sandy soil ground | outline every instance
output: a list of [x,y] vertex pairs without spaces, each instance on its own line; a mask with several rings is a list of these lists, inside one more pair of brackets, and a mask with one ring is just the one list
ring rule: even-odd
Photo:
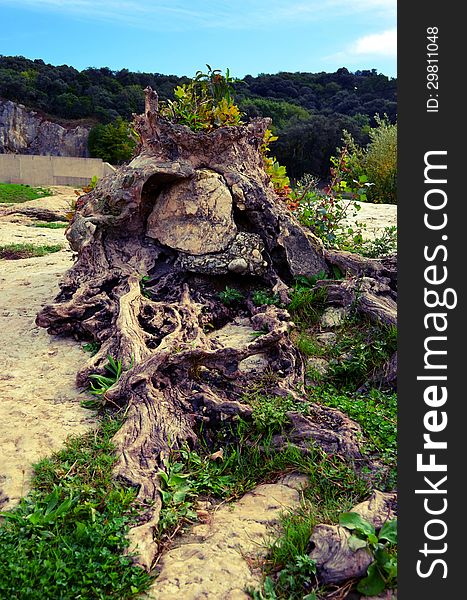
[[[79,366],[86,358],[80,344],[72,340],[53,337],[35,325],[35,316],[42,306],[51,301],[59,291],[58,285],[59,277],[72,265],[72,254],[66,247],[63,229],[54,230],[26,226],[33,220],[11,213],[12,206],[0,205],[0,243],[64,244],[62,251],[42,257],[17,260],[0,260],[0,390],[0,509],[13,507],[28,490],[33,463],[59,449],[68,435],[80,434],[93,426],[92,412],[79,406],[83,397],[75,385],[75,376]],[[68,211],[68,201],[74,196],[72,188],[54,188],[54,197],[24,203],[20,206],[42,206],[61,213]]]

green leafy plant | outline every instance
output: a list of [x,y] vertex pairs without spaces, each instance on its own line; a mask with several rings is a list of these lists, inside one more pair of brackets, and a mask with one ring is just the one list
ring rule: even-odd
[[369,129],[370,143],[364,148],[359,147],[349,133],[344,131],[343,140],[350,156],[348,167],[348,180],[357,179],[363,174],[372,184],[367,193],[368,202],[397,204],[397,124],[392,124],[387,116],[376,114],[375,118],[376,126]]
[[270,155],[270,144],[278,140],[278,136],[275,136],[270,129],[266,129],[260,149],[263,160],[264,168],[269,177],[275,192],[279,196],[285,201],[290,209],[296,209],[296,204],[291,195],[290,180],[287,174],[285,166],[281,166],[275,157]]
[[192,483],[189,478],[191,474],[182,472],[185,467],[184,462],[174,462],[167,459],[164,463],[165,469],[157,471],[161,482],[161,494],[163,505],[158,526],[159,534],[163,534],[166,530],[182,521],[196,520],[197,516],[193,508],[193,502],[192,500],[195,495]]
[[[86,400],[80,403],[85,408],[95,409],[103,407],[107,401],[106,393],[119,381],[123,371],[123,364],[121,360],[115,360],[111,355],[107,355],[108,362],[104,367],[105,374],[100,374],[96,373],[89,375],[90,385],[88,389],[89,392],[99,400]],[[131,368],[133,362],[132,360],[129,368]]]
[[348,542],[350,547],[354,552],[364,547],[370,552],[374,560],[368,568],[367,576],[358,583],[357,590],[366,596],[379,595],[384,589],[396,586],[397,576],[397,556],[396,552],[397,536],[397,519],[386,521],[377,534],[374,526],[363,518],[358,513],[348,512],[340,515],[339,524],[353,532]]
[[282,430],[289,420],[287,416],[287,411],[296,411],[306,413],[309,406],[306,402],[299,402],[291,396],[271,396],[258,393],[251,397],[245,400],[250,403],[253,408],[252,419],[257,430],[261,432],[270,434]]
[[252,299],[253,303],[257,306],[268,305],[280,305],[280,300],[278,295],[268,290],[255,290],[252,294]]
[[363,242],[362,230],[364,226],[358,223],[355,228],[344,223],[347,218],[356,216],[361,207],[356,201],[365,201],[367,197],[367,191],[370,184],[364,174],[360,175],[356,181],[348,178],[350,159],[348,148],[344,146],[335,157],[331,157],[331,179],[329,185],[322,190],[318,188],[315,180],[307,178],[298,182],[292,194],[297,204],[297,214],[299,221],[321,239],[326,246],[346,249],[350,249]]
[[227,306],[231,306],[237,304],[241,302],[245,299],[243,294],[237,289],[226,286],[225,290],[219,293],[218,296],[222,303]]
[[312,592],[304,596],[302,591],[310,588],[316,581],[316,562],[306,554],[300,554],[295,556],[294,561],[289,563],[278,574],[276,589],[277,587],[282,594],[287,593],[290,599],[296,598],[310,600],[316,600],[316,593]]
[[147,275],[145,275],[140,277],[140,288],[141,292],[144,297],[151,298],[149,291],[147,289],[147,284],[151,281],[151,277]]
[[104,396],[107,391],[120,379],[123,369],[121,360],[115,360],[110,354],[107,357],[108,362],[105,366],[104,369],[108,376],[97,374],[92,374],[89,376],[90,382],[90,393],[96,396]]
[[397,248],[397,226],[391,226],[389,227],[385,227],[382,234],[372,240],[368,240],[363,243],[360,250],[361,254],[370,258],[378,258],[387,256],[393,254]]
[[297,281],[290,295],[291,301],[287,307],[293,318],[296,322],[302,326],[309,326],[318,321],[324,311],[325,303],[327,296],[326,288],[312,288],[308,284],[304,285],[302,281]]
[[362,428],[365,440],[362,447],[365,454],[373,456],[379,456],[383,463],[388,468],[385,474],[382,469],[375,476],[379,481],[379,485],[385,489],[393,489],[396,483],[397,449],[397,395],[392,392],[384,392],[374,388],[365,394],[342,392],[335,390],[330,386],[310,389],[309,394],[310,401],[315,401],[341,410],[358,423]]
[[194,131],[211,131],[218,127],[238,125],[242,124],[241,114],[233,99],[233,86],[234,80],[227,69],[225,75],[219,70],[206,65],[208,72],[197,71],[196,75],[189,83],[177,86],[174,91],[175,99],[162,102],[160,106],[160,113],[171,121],[185,125]]
[[83,351],[87,352],[92,356],[93,356],[97,353],[100,348],[101,344],[100,343],[96,341],[92,341],[92,342],[85,343],[82,347]]
[[365,384],[377,370],[383,366],[392,356],[397,348],[397,328],[393,326],[378,326],[363,322],[347,330],[343,330],[338,340],[331,350],[334,359],[330,361],[328,381],[335,387],[340,389],[353,390]]

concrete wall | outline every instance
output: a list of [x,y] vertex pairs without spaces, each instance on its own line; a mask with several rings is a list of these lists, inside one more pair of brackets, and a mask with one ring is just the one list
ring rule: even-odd
[[0,183],[18,183],[36,186],[67,185],[72,186],[80,186],[87,185],[94,175],[99,179],[115,170],[110,164],[104,163],[101,159],[30,155],[0,154]]

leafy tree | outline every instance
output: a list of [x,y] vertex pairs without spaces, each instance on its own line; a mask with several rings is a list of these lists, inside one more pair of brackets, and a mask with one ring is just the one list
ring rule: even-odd
[[101,159],[112,164],[120,164],[128,160],[132,157],[136,144],[136,139],[130,128],[129,124],[119,117],[114,122],[106,124],[100,124],[91,129],[88,141],[88,146],[91,157],[101,158]]

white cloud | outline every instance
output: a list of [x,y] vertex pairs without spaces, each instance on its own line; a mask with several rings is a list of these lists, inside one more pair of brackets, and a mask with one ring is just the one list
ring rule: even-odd
[[239,3],[226,0],[153,0],[0,0],[0,5],[34,9],[42,12],[49,11],[81,18],[123,22],[146,29],[157,30],[176,30],[197,27],[249,28],[272,24],[277,25],[320,21],[346,15],[367,14],[373,19],[394,19],[396,9],[396,0],[293,0],[287,3],[282,0],[243,0]]
[[397,33],[395,28],[381,33],[370,34],[357,39],[351,47],[349,51],[353,54],[362,55],[378,55],[392,57],[397,56]]

